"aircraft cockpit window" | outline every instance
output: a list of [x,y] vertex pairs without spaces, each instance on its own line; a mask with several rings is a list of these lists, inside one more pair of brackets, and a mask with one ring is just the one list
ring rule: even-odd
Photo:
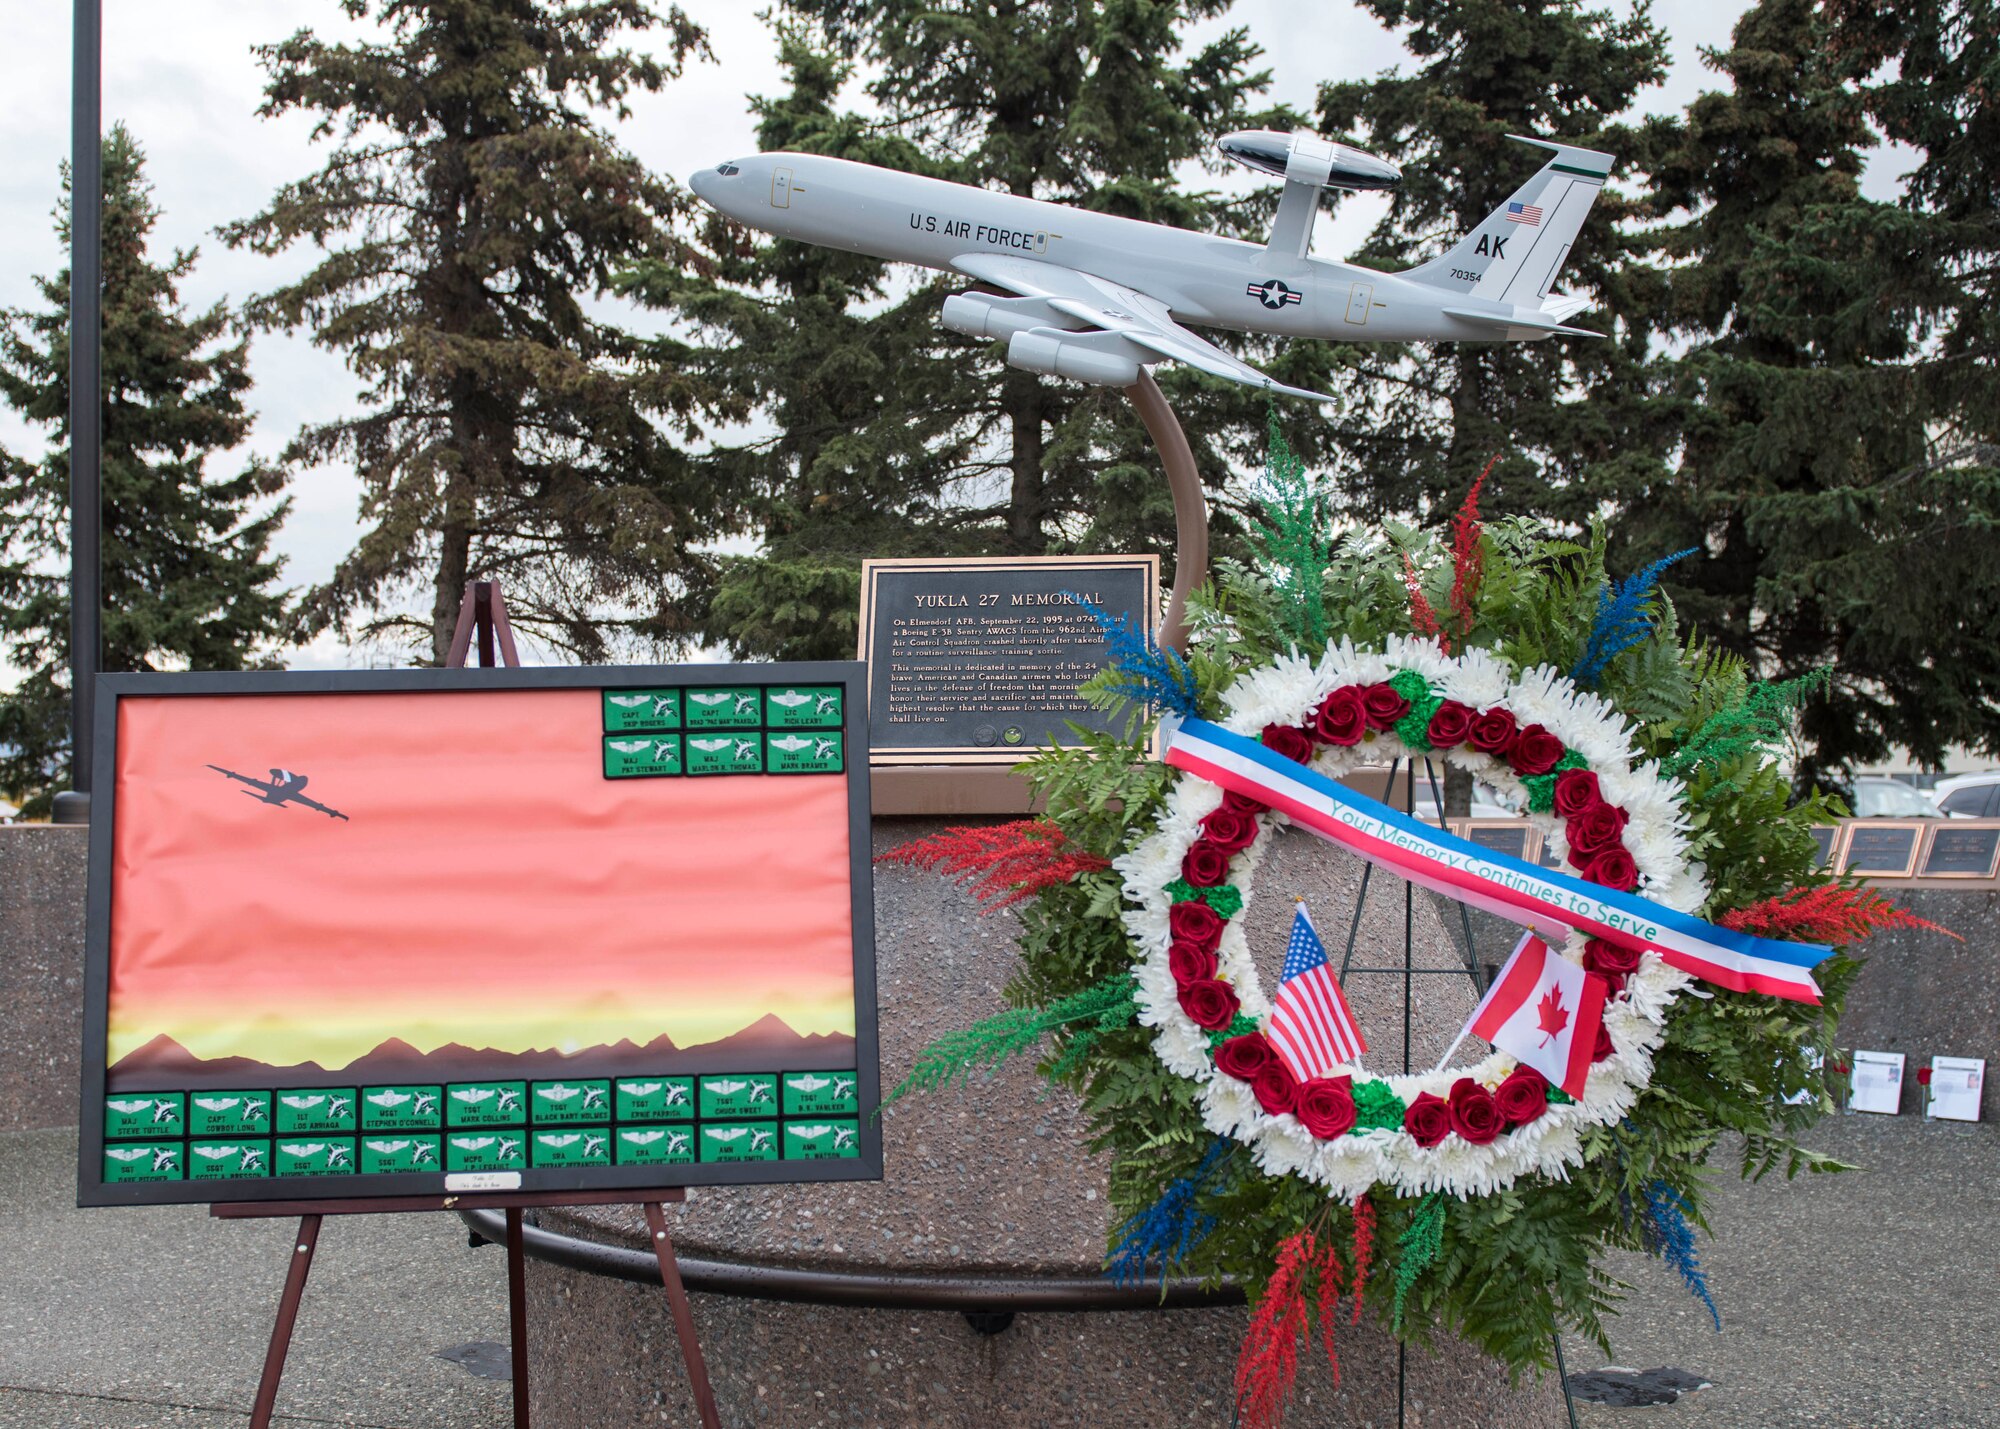
[[740,172],[738,164],[725,162],[717,166],[716,172],[723,176],[735,176]]

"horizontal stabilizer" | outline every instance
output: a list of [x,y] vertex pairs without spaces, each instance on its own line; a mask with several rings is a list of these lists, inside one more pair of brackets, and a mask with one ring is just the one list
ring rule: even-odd
[[1589,337],[1603,337],[1604,333],[1565,325],[1549,312],[1531,312],[1519,310],[1485,310],[1465,308],[1445,308],[1444,313],[1448,316],[1477,323],[1510,329],[1525,329],[1553,335],[1569,335]]

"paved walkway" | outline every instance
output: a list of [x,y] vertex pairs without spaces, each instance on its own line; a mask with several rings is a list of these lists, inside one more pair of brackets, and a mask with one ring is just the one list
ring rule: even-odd
[[[237,1429],[247,1424],[296,1220],[213,1221],[200,1206],[78,1210],[74,1205],[75,1134],[64,1131],[0,1134],[0,1425],[7,1429]],[[504,1253],[496,1246],[470,1250],[461,1222],[442,1214],[326,1218],[278,1402],[278,1422],[406,1429],[491,1429],[510,1422],[509,1388],[437,1357],[444,1349],[507,1338]]]
[[[1711,1204],[1716,1237],[1699,1245],[1724,1325],[1721,1335],[1668,1269],[1639,1256],[1608,1267],[1633,1286],[1625,1312],[1611,1323],[1614,1363],[1637,1369],[1679,1366],[1714,1383],[1670,1406],[1622,1409],[1580,1404],[1585,1429],[2000,1429],[2000,1126],[1955,1127],[1857,1115],[1823,1122],[1813,1144],[1865,1169],[1846,1175],[1748,1184],[1720,1175]],[[200,1207],[75,1210],[73,1132],[0,1133],[0,1429],[239,1429],[246,1421],[287,1256],[292,1221],[213,1222]],[[327,1219],[280,1401],[279,1422],[388,1429],[494,1429],[509,1422],[509,1388],[438,1357],[447,1348],[506,1339],[504,1259],[497,1246],[469,1250],[457,1219],[438,1215]],[[1597,1348],[1572,1341],[1567,1351],[1573,1372],[1607,1363]]]

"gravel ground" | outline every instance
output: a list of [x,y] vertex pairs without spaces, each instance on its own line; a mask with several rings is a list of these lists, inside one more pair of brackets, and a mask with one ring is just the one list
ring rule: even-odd
[[[1809,1143],[1862,1169],[1838,1175],[1744,1183],[1721,1161],[1709,1206],[1713,1237],[1698,1240],[1702,1266],[1723,1321],[1721,1333],[1669,1269],[1642,1256],[1622,1257],[1607,1268],[1632,1286],[1624,1311],[1609,1324],[1613,1364],[1641,1371],[1667,1365],[1693,1371],[1712,1384],[1670,1405],[1629,1409],[1579,1403],[1579,1422],[1588,1429],[1616,1425],[1728,1429],[1976,1429],[2000,1425],[2000,1308],[2000,1180],[1995,1177],[2000,1128],[1854,1114],[1820,1123]],[[1598,1347],[1571,1340],[1565,1350],[1572,1373],[1608,1363]]]

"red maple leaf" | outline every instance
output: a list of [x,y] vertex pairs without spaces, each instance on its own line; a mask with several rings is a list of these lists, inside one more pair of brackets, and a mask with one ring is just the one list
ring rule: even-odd
[[1560,985],[1550,987],[1538,1004],[1538,1026],[1545,1034],[1541,1045],[1546,1048],[1552,1038],[1561,1034],[1569,1024],[1569,1013],[1562,1005]]

